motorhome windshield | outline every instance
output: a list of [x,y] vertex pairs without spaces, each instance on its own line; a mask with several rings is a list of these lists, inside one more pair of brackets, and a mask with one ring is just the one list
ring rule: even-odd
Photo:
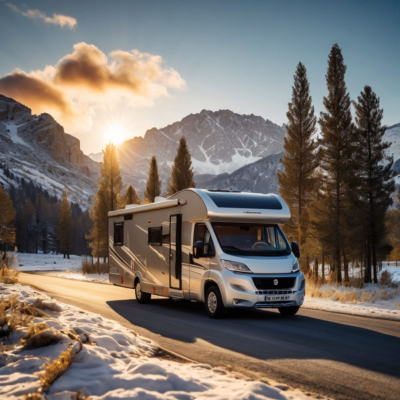
[[271,256],[288,255],[291,253],[291,249],[283,233],[278,225],[264,224],[225,223],[212,223],[213,228],[222,249],[225,253],[238,255],[255,256]]

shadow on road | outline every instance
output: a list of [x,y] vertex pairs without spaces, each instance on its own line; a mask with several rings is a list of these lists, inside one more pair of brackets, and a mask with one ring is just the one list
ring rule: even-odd
[[225,320],[210,320],[206,314],[202,303],[188,302],[174,302],[168,299],[156,298],[150,304],[140,305],[134,300],[107,301],[107,304],[116,312],[128,321],[152,332],[181,342],[192,343],[197,339],[201,339],[219,347],[261,360],[300,359],[325,359],[344,363],[400,378],[400,338],[376,332],[368,329],[350,326],[301,315],[293,317],[283,317],[279,313],[262,310],[233,310]]

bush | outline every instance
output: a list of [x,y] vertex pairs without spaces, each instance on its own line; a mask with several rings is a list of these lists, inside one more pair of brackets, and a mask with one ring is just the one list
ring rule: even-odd
[[384,270],[381,275],[380,280],[380,284],[383,285],[389,285],[393,283],[393,276],[389,271],[385,270]]
[[364,282],[363,278],[358,277],[360,278],[351,277],[353,278],[349,278],[348,286],[356,288],[361,289],[364,287]]
[[19,271],[14,268],[18,265],[18,259],[14,254],[6,253],[0,260],[0,282],[7,284],[14,284],[18,282]]
[[82,257],[82,265],[81,270],[83,274],[108,274],[109,270],[108,263],[103,263],[93,262],[93,259],[89,257]]

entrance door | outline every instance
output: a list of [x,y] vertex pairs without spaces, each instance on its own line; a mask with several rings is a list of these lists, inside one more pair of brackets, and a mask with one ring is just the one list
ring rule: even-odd
[[169,255],[170,277],[170,287],[176,289],[181,289],[182,262],[182,255],[181,232],[182,218],[181,214],[170,215],[170,251]]

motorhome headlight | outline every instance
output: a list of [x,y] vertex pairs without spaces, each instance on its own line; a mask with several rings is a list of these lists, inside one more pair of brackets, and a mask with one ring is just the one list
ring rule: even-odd
[[295,260],[292,267],[292,272],[296,272],[299,271],[299,264],[297,260]]
[[242,263],[234,261],[222,260],[221,259],[221,263],[223,267],[231,271],[235,272],[248,273],[252,273],[252,272],[248,267],[248,266]]

